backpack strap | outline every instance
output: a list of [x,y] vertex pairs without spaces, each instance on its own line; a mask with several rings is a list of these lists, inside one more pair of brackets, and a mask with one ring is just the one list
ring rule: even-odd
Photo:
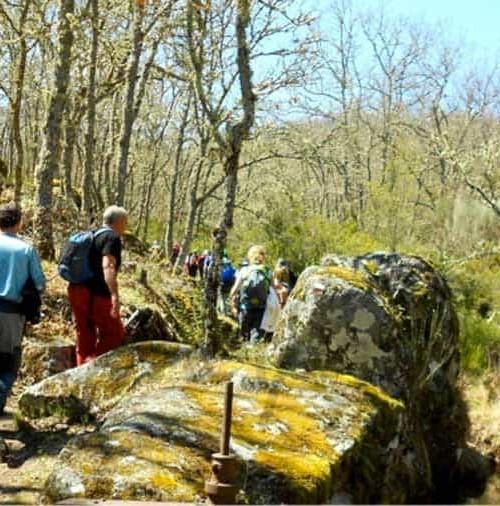
[[108,231],[112,231],[112,228],[105,226],[106,227],[102,227],[93,232],[93,235],[94,239],[96,238],[103,233]]

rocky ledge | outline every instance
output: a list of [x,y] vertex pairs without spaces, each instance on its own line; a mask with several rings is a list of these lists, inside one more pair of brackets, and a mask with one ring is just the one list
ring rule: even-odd
[[391,443],[397,433],[402,404],[375,387],[352,377],[332,373],[300,374],[232,362],[201,364],[190,359],[171,366],[124,398],[103,417],[102,424],[97,432],[74,438],[60,454],[59,461],[45,487],[48,500],[53,501],[77,497],[193,502],[203,498],[204,482],[210,474],[210,455],[218,449],[224,385],[229,379],[235,383],[232,450],[240,461],[240,500],[257,504],[306,504],[327,503],[340,498],[360,502],[400,502],[406,500],[405,489],[391,479]]
[[121,398],[144,380],[159,372],[166,366],[190,354],[192,350],[190,346],[160,341],[150,341],[123,347],[113,352],[108,353],[87,364],[52,376],[28,388],[21,396],[18,403],[21,414],[29,418],[53,417],[57,420],[66,419],[73,420],[98,416],[106,412],[119,402]]

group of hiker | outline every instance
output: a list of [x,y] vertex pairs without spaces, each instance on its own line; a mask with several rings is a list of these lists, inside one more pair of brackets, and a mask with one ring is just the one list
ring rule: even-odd
[[[274,271],[266,265],[266,252],[264,246],[256,245],[249,249],[247,257],[235,274],[234,282],[229,291],[229,298],[233,315],[238,318],[240,333],[244,340],[254,344],[264,339],[269,339],[274,332],[281,310],[285,305],[297,279],[286,260],[280,258],[275,266]],[[224,271],[224,267],[221,271],[221,278]]]
[[[68,282],[68,296],[76,332],[76,365],[82,365],[124,344],[125,331],[121,320],[118,274],[122,261],[122,237],[127,227],[128,215],[124,207],[112,206],[104,211],[101,227],[91,231],[79,232],[71,236],[62,250],[58,266],[60,276]],[[22,224],[22,212],[16,204],[0,205],[0,416],[17,376],[20,364],[22,338],[26,322],[38,322],[40,298],[45,289],[46,280],[40,259],[35,249],[19,235]],[[277,319],[297,279],[284,259],[279,260],[274,270],[266,266],[266,254],[263,246],[253,246],[248,252],[247,259],[236,269],[225,251],[219,270],[219,294],[217,306],[221,314],[238,318],[240,333],[244,340],[254,344],[274,333]],[[208,251],[200,255],[193,253],[187,256],[185,271],[188,276],[206,279],[215,257]],[[177,249],[175,261],[181,253]]]
[[[256,245],[251,247],[247,254],[247,258],[241,262],[237,270],[233,265],[226,251],[224,251],[219,271],[219,290],[217,307],[220,314],[236,317],[239,322],[240,333],[244,340],[254,343],[265,338],[269,338],[274,332],[280,312],[287,300],[288,296],[296,281],[296,277],[285,259],[280,259],[273,270],[266,265],[266,255],[264,247]],[[184,271],[187,276],[205,281],[208,276],[209,270],[213,263],[213,255],[208,249],[201,254],[192,252],[186,256]]]

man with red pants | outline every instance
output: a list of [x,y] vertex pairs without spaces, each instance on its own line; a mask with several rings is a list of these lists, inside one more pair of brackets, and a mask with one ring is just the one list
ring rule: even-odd
[[83,284],[70,284],[68,288],[69,299],[76,327],[77,343],[77,364],[81,365],[97,357],[122,345],[124,340],[124,328],[120,318],[120,304],[117,275],[121,264],[121,254],[122,248],[121,237],[127,228],[127,210],[117,206],[111,206],[104,212],[103,223],[103,228],[98,230],[94,237],[89,260],[91,269],[94,274],[91,280]]

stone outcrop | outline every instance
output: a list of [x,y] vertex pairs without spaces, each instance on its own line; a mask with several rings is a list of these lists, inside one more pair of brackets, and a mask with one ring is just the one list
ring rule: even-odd
[[430,495],[439,498],[441,486],[449,487],[459,449],[464,447],[468,422],[466,410],[456,387],[459,364],[458,339],[458,322],[449,288],[444,278],[421,258],[379,253],[353,258],[340,257],[333,255],[326,257],[319,266],[310,267],[302,275],[286,306],[270,349],[271,360],[276,366],[309,370],[326,369],[351,374],[382,387],[392,395],[404,401],[406,408],[399,444],[402,453],[411,465],[410,482],[413,501]]
[[275,504],[286,503],[309,504],[326,503],[345,497],[358,502],[397,502],[406,500],[405,491],[385,473],[390,463],[390,444],[396,434],[402,405],[375,387],[351,377],[332,373],[298,374],[231,362],[201,365],[192,359],[168,368],[152,382],[147,382],[120,402],[104,417],[102,427],[95,433],[74,438],[60,454],[59,461],[45,487],[48,500],[53,501],[77,497],[194,502],[204,497],[204,482],[210,474],[210,455],[218,449],[224,383],[231,379],[235,384],[232,449],[240,461],[240,500],[258,504]]
[[126,333],[125,338],[126,343],[131,343],[149,341],[176,341],[175,335],[170,328],[167,321],[163,317],[159,311],[154,308],[145,306],[140,308],[134,307],[128,308],[129,314],[125,324],[125,329]]
[[173,343],[152,341],[125,346],[102,356],[82,366],[54,375],[27,389],[19,399],[19,408],[22,414],[29,418],[54,417],[58,419],[80,419],[84,417],[94,417],[107,411],[117,404],[123,396],[145,379],[159,372],[166,366],[190,354],[191,350],[190,346]]
[[31,340],[26,342],[23,348],[23,352],[21,374],[23,378],[28,378],[33,382],[38,382],[51,376],[65,371],[76,366],[76,356],[75,345],[63,341],[41,342]]

